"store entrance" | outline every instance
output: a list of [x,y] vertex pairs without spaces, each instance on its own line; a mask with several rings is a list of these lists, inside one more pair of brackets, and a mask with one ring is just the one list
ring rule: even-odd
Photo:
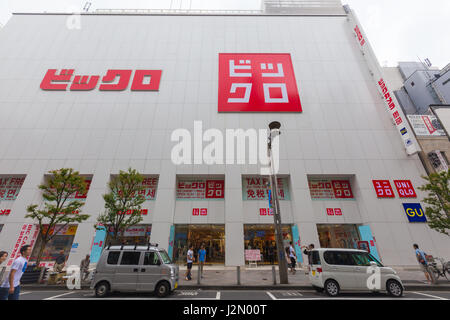
[[356,225],[350,224],[332,225],[322,224],[318,224],[317,227],[319,238],[321,248],[333,248],[354,249],[358,249],[358,242],[361,240]]
[[[274,225],[270,224],[265,225],[244,225],[244,244],[245,250],[260,250],[261,260],[257,263],[268,265],[278,263],[278,256],[277,252],[275,234],[275,230]],[[292,240],[293,239],[290,225],[282,225],[283,248],[289,247]]]
[[205,245],[206,253],[206,265],[211,264],[225,264],[225,225],[175,225],[174,252],[173,256],[176,263],[182,265],[186,264],[186,256],[189,244],[193,246],[194,254],[196,261],[198,261],[198,251],[203,243]]

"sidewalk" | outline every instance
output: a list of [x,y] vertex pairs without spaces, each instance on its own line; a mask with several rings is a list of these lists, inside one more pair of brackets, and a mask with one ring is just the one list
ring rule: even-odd
[[[295,275],[289,274],[289,284],[280,286],[279,281],[278,267],[275,271],[277,286],[273,282],[272,266],[252,267],[241,267],[241,285],[237,284],[237,267],[211,266],[204,266],[204,277],[199,286],[197,283],[198,268],[195,264],[192,269],[192,281],[186,281],[184,275],[186,271],[186,266],[180,266],[179,285],[179,289],[186,290],[195,290],[199,289],[206,290],[247,290],[251,289],[260,290],[310,290],[311,286],[306,273],[305,269],[298,269]],[[422,271],[411,268],[395,268],[403,283],[407,291],[421,290],[434,291],[450,291],[450,281],[440,278],[436,285],[426,283],[426,279]],[[30,284],[21,286],[25,289],[53,290],[54,289],[68,289],[64,285]],[[82,289],[89,289],[89,284],[83,282]]]

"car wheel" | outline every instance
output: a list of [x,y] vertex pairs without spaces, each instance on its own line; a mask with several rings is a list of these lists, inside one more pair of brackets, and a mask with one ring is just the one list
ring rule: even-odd
[[316,287],[318,286],[313,286],[313,288],[316,292],[321,293],[324,291],[324,288]]
[[398,281],[394,280],[389,280],[387,283],[386,288],[389,295],[395,297],[401,297],[403,294],[403,288],[401,284]]
[[339,284],[334,280],[327,280],[325,283],[324,289],[327,295],[333,297],[335,297],[339,295],[340,287],[339,289]]
[[155,292],[156,296],[161,298],[164,297],[165,297],[170,294],[170,287],[168,283],[164,281],[158,284],[155,290]]
[[110,291],[110,287],[108,283],[106,282],[101,282],[95,286],[95,296],[98,298],[103,298],[109,295]]

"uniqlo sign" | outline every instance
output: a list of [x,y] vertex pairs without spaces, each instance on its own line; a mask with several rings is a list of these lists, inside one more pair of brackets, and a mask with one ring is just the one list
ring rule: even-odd
[[404,198],[416,198],[417,196],[413,186],[410,180],[394,180],[394,184],[396,187],[399,197]]
[[219,78],[218,111],[221,112],[302,112],[301,104],[290,54],[225,54],[219,54]]
[[395,197],[394,193],[389,180],[373,180],[373,184],[377,194],[378,198],[391,198]]

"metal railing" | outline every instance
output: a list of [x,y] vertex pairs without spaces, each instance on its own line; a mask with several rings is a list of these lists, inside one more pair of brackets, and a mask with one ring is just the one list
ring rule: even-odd
[[221,15],[225,14],[234,15],[246,15],[261,14],[264,12],[261,10],[215,10],[193,9],[97,9],[94,13],[101,14],[178,14],[201,15],[209,15],[207,14],[216,15],[214,14]]

